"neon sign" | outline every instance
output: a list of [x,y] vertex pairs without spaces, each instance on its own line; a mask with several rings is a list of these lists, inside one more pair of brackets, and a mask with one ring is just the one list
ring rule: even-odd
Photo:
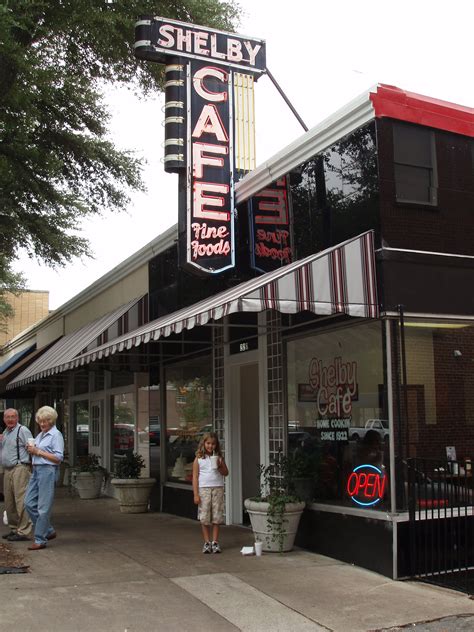
[[324,365],[322,361],[317,358],[312,358],[309,365],[309,384],[316,394],[317,407],[320,417],[349,417],[352,413],[352,402],[357,399],[357,362],[343,362],[341,357],[336,357],[332,364]]
[[150,17],[144,16],[136,23],[135,42],[135,52],[136,56],[161,63],[168,63],[169,56],[194,59],[199,59],[258,74],[264,73],[266,69],[265,50],[265,43],[261,40],[187,23],[161,17]]
[[231,176],[233,169],[233,154],[230,150],[232,139],[232,92],[229,83],[229,73],[223,69],[192,60],[190,64],[190,77],[188,81],[189,124],[187,152],[190,185],[187,189],[187,252],[186,263],[205,272],[221,271],[234,266],[233,187]]
[[217,274],[235,266],[235,235],[234,182],[255,166],[254,118],[253,113],[253,83],[266,69],[264,41],[160,17],[143,17],[135,25],[135,55],[140,58],[166,64],[165,75],[165,171],[179,174],[179,257],[181,266],[200,274]]
[[360,506],[365,507],[375,506],[383,499],[386,487],[387,478],[384,471],[374,465],[368,464],[364,464],[354,468],[347,481],[346,490],[353,502]]
[[290,263],[293,259],[292,232],[290,218],[290,193],[286,176],[281,178],[260,192],[249,201],[249,211],[251,248],[252,254],[251,267],[259,271],[266,272]]

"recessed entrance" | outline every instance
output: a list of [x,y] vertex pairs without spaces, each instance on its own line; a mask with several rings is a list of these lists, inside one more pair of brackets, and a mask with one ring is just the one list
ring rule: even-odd
[[[241,436],[242,472],[242,503],[245,498],[257,495],[259,490],[259,472],[258,468],[260,460],[259,417],[259,395],[258,364],[240,366],[240,414]],[[248,515],[243,513],[243,522],[248,521]]]
[[240,524],[248,522],[247,516],[243,509],[243,502],[245,498],[257,495],[259,488],[258,466],[260,462],[259,391],[259,379],[258,362],[249,362],[230,366],[231,387],[230,424],[231,445],[231,477],[230,482],[231,496],[231,523]]

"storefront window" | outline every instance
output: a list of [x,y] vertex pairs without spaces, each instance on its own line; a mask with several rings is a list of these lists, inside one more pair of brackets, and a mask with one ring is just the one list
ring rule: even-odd
[[166,444],[167,472],[168,480],[183,483],[192,483],[192,465],[199,440],[204,433],[212,430],[212,380],[211,357],[188,361],[166,368]]
[[135,451],[135,399],[133,393],[127,392],[114,395],[111,397],[112,409],[112,419],[113,421],[112,434],[114,461],[126,455]]
[[408,509],[408,485],[417,495],[417,502],[437,506],[451,503],[453,498],[461,498],[463,493],[469,495],[472,487],[472,462],[474,458],[474,327],[471,323],[413,320],[409,319],[404,322],[404,345],[402,345],[402,330],[398,322],[392,322],[393,344],[394,430],[395,462],[397,467],[396,488],[397,510],[403,511]]
[[148,394],[148,413],[149,411],[148,426],[149,454],[150,464],[150,475],[160,481],[161,447],[161,441],[162,437],[161,426],[161,397],[159,373],[159,369],[153,368],[150,371]]
[[38,427],[35,421],[34,399],[23,399],[21,400],[16,400],[14,407],[18,410],[19,414],[20,423],[30,428],[34,436],[38,431]]
[[406,394],[402,383],[400,402],[401,433],[395,424],[397,454],[401,451],[402,456],[438,459],[446,459],[446,447],[454,447],[458,461],[474,459],[474,326],[470,324],[438,322],[407,321],[405,326],[406,372],[407,379]]
[[306,478],[305,495],[309,498],[324,503],[386,510],[389,506],[389,435],[384,382],[382,326],[380,322],[371,322],[319,333],[287,342],[288,408],[288,452],[293,455],[301,478]]
[[73,411],[75,427],[75,457],[81,457],[87,455],[89,452],[89,406],[88,399],[74,402],[73,407]]
[[[152,423],[150,413],[150,395],[153,391],[149,385],[149,373],[135,373],[136,383],[138,387],[137,392],[137,444],[134,451],[140,454],[144,460],[145,466],[142,472],[141,476],[150,476],[150,439],[151,435],[150,426]],[[156,427],[154,421],[152,426]]]

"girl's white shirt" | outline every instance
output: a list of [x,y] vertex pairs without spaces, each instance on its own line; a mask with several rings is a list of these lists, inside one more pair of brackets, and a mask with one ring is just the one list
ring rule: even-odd
[[211,461],[209,456],[205,456],[204,458],[198,458],[199,472],[199,476],[198,487],[224,487],[224,476],[216,469],[211,469]]

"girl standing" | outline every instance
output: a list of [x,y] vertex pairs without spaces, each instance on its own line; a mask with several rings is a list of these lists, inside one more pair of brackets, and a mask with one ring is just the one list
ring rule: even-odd
[[[193,482],[194,502],[198,507],[198,518],[201,523],[204,542],[202,552],[206,554],[213,553],[220,553],[221,549],[218,542],[219,525],[223,523],[224,495],[224,477],[228,475],[228,469],[222,456],[218,438],[216,433],[210,432],[204,434],[199,443],[193,466]],[[210,532],[212,525],[212,541]]]

